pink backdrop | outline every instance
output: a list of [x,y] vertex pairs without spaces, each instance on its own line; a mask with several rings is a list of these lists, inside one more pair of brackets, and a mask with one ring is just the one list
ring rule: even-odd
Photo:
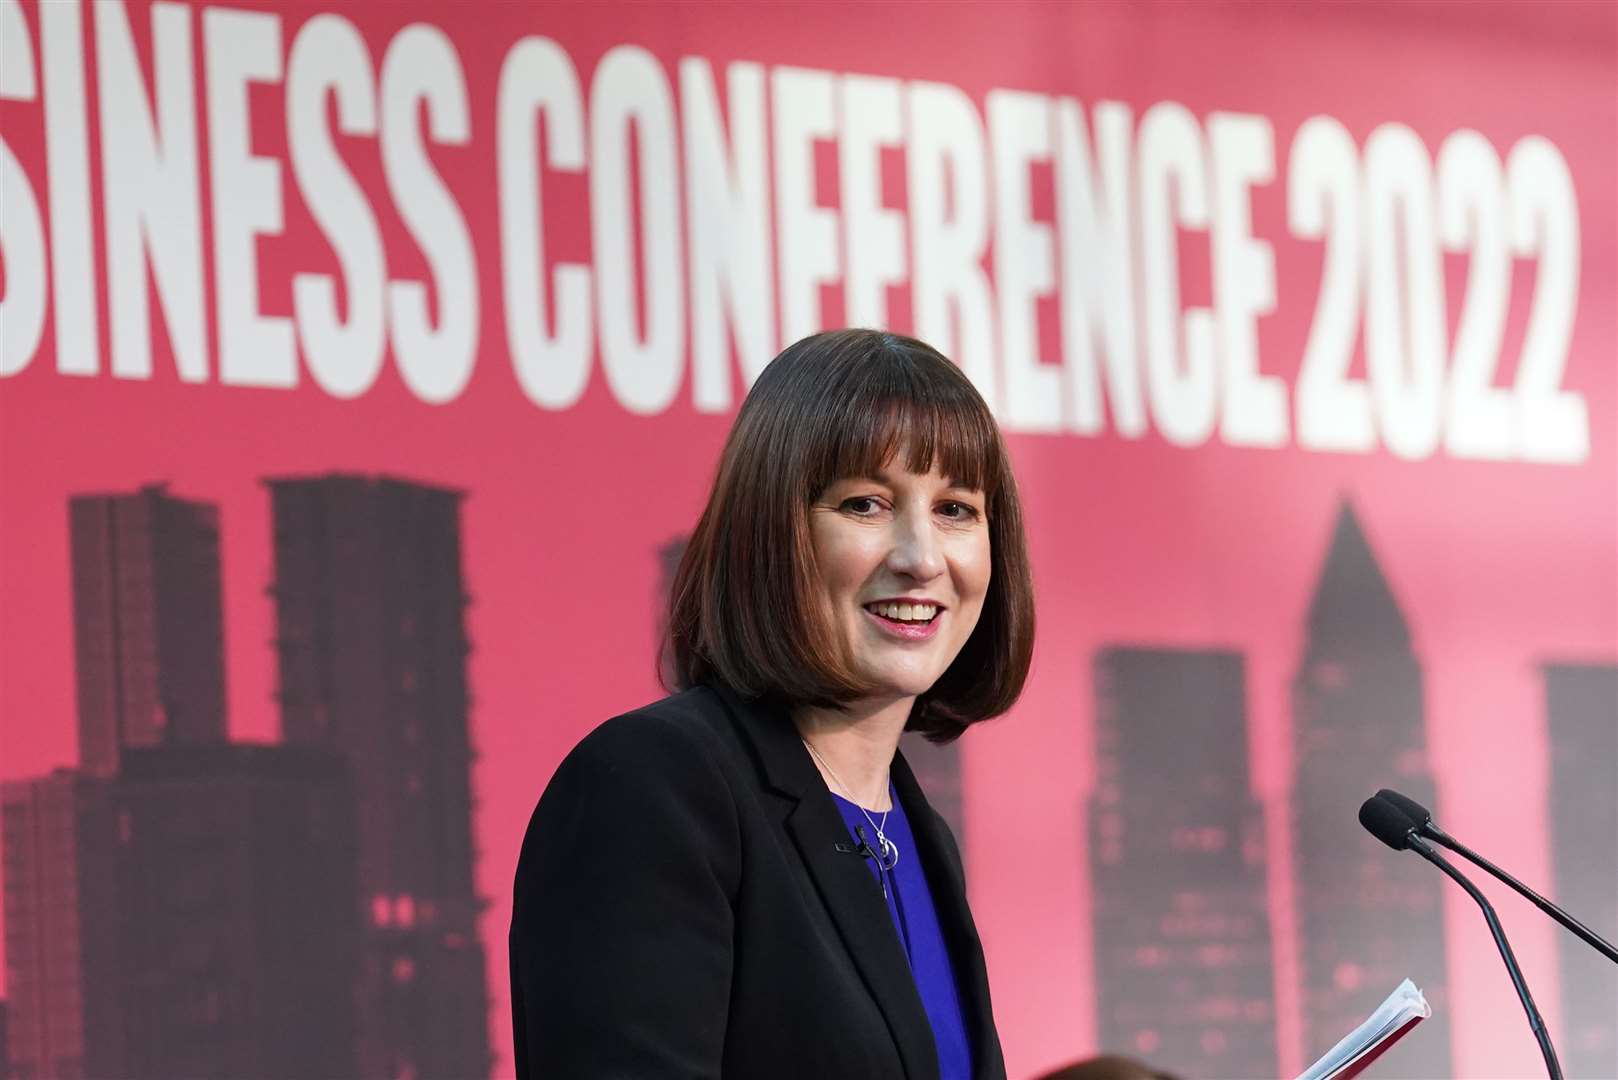
[[[0,712],[8,780],[75,762],[74,662],[66,498],[158,481],[221,508],[229,731],[238,739],[277,739],[270,508],[259,477],[377,472],[466,490],[462,529],[468,590],[477,847],[496,1075],[510,1068],[504,948],[510,874],[529,810],[561,756],[598,721],[659,695],[652,659],[660,569],[655,550],[693,524],[746,376],[732,363],[730,404],[700,412],[693,400],[695,312],[684,130],[672,128],[679,185],[654,172],[626,189],[655,222],[663,198],[686,225],[672,241],[677,275],[653,283],[685,316],[662,314],[644,288],[627,329],[588,309],[551,311],[594,328],[588,383],[564,408],[525,395],[512,361],[503,289],[498,90],[507,53],[528,34],[553,42],[579,77],[586,125],[599,102],[590,85],[609,49],[634,44],[655,60],[664,98],[626,76],[628,109],[668,100],[685,117],[678,65],[699,57],[721,89],[733,61],[762,64],[776,142],[761,147],[777,201],[785,178],[837,216],[849,195],[846,137],[871,105],[831,109],[830,133],[808,145],[813,177],[791,175],[774,75],[779,66],[891,78],[905,103],[915,80],[958,87],[983,125],[996,87],[1077,102],[1094,136],[1097,102],[1123,102],[1136,134],[1154,105],[1182,104],[1196,139],[1153,143],[1169,157],[1186,147],[1207,181],[1214,113],[1257,117],[1272,135],[1271,172],[1227,203],[1212,180],[1209,216],[1230,227],[1229,205],[1250,205],[1251,236],[1273,252],[1273,300],[1251,316],[1259,372],[1287,395],[1282,438],[1252,446],[1220,429],[1174,440],[1163,435],[1172,405],[1149,399],[1144,433],[1123,434],[1113,388],[1100,432],[1078,432],[1069,413],[1050,431],[1009,392],[999,402],[1024,491],[1041,608],[1034,676],[1014,713],[971,733],[961,751],[966,857],[1009,1068],[1019,1076],[1095,1049],[1098,1038],[1086,800],[1095,784],[1093,654],[1111,644],[1238,651],[1244,656],[1251,787],[1265,808],[1278,1063],[1289,1076],[1323,1050],[1303,1039],[1288,797],[1293,761],[1290,698],[1308,606],[1342,501],[1349,500],[1403,609],[1425,676],[1426,732],[1442,821],[1533,883],[1554,879],[1542,662],[1618,659],[1618,390],[1614,364],[1618,165],[1618,20],[1611,5],[952,5],[926,11],[910,5],[464,7],[419,3],[342,6],[371,64],[356,80],[372,99],[391,43],[413,21],[438,26],[459,64],[468,134],[423,143],[464,224],[476,267],[470,380],[436,404],[401,378],[391,344],[374,384],[347,397],[327,391],[289,340],[296,386],[231,385],[220,356],[228,294],[245,280],[219,268],[213,172],[221,152],[208,107],[205,15],[188,10],[197,167],[204,371],[192,382],[178,375],[175,319],[158,299],[196,277],[151,275],[151,375],[120,378],[113,366],[107,192],[98,93],[98,12],[82,11],[87,126],[90,335],[73,359],[62,351],[64,298],[58,216],[46,163],[49,108],[12,67],[0,106],[9,184],[32,190],[44,239],[43,320],[24,354],[8,351],[0,394]],[[1403,124],[1430,166],[1455,131],[1472,128],[1503,162],[1526,136],[1547,139],[1571,180],[1578,241],[1565,370],[1553,385],[1584,403],[1589,437],[1559,462],[1535,462],[1509,438],[1499,461],[1450,450],[1334,452],[1300,447],[1294,411],[1328,245],[1288,223],[1295,136],[1315,116],[1340,122],[1361,168],[1378,126]],[[294,274],[344,272],[294,173],[281,71],[247,91],[252,151],[279,170],[279,194],[216,204],[285,218],[258,228],[253,306],[266,318],[291,318]],[[979,263],[996,293],[985,372],[1059,371],[1074,324],[1060,303],[1063,260],[1000,242],[1009,196],[982,161],[987,241]],[[1479,917],[1450,889],[1444,923],[1457,1076],[1532,1075],[1537,1055]],[[843,217],[831,216],[826,244],[776,219],[769,349],[744,356],[754,365],[801,329],[851,321]],[[332,136],[379,228],[387,278],[427,281],[436,320],[446,311],[442,282],[392,195],[377,135]],[[618,264],[592,240],[590,173],[545,164],[540,204],[546,264],[596,261],[597,289]],[[1263,273],[1219,269],[1208,228],[1179,222],[1177,280],[1184,308],[1228,304],[1240,334],[1240,293]],[[1553,1033],[1564,1015],[1554,928],[1517,899],[1496,897]],[[1494,387],[1512,387],[1545,257],[1509,259]],[[1434,241],[1421,257],[1441,259],[1445,380],[1473,268],[1464,249],[1439,255]],[[42,90],[52,91],[37,6],[3,2],[6,57],[25,49]],[[880,204],[906,214],[916,127],[875,156]],[[1019,163],[1032,221],[1056,228],[1058,185],[1049,150]],[[914,333],[913,239],[901,217],[900,265],[885,296],[891,328]],[[25,273],[11,202],[4,233],[6,348],[13,351]],[[281,36],[265,53],[285,60],[305,22],[329,7],[252,5]],[[1137,274],[1153,211],[1147,165],[1127,160]],[[125,13],[150,95],[153,9],[132,3]],[[1000,294],[1045,269],[1051,283],[1023,315]],[[1358,306],[1352,314],[1350,381],[1368,378]],[[1153,313],[1139,310],[1135,373],[1146,371]],[[659,241],[631,232],[630,251],[655,268]],[[1524,206],[1550,189],[1542,177],[1511,190]],[[825,249],[831,256],[820,287],[802,276]],[[1227,336],[1215,350],[1224,372],[1242,348]],[[1509,230],[1510,217],[1438,208]],[[620,348],[620,379],[610,378],[602,348]],[[674,369],[650,357],[666,330]],[[676,371],[672,398],[657,401],[662,370]],[[1136,281],[1137,308],[1148,308],[1153,284]],[[1419,307],[1421,293],[1405,279],[1396,294]],[[425,366],[453,369],[453,344]]]

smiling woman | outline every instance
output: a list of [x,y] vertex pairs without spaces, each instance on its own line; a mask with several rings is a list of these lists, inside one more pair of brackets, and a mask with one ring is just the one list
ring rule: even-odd
[[977,390],[949,360],[917,340],[865,329],[818,334],[784,350],[755,381],[723,451],[713,488],[673,584],[667,643],[678,693],[599,726],[561,764],[534,812],[517,870],[510,941],[516,1060],[519,1076],[1002,1077],[1004,1068],[956,843],[896,748],[906,729],[945,742],[1013,705],[1027,676],[1033,637],[1032,591],[1015,482],[1000,432]]
[[[995,587],[984,599],[980,633],[968,624],[938,682],[917,697],[907,728],[952,738],[973,721],[1004,713],[1020,691],[1032,646],[1033,604],[1017,487],[1000,432],[977,390],[956,366],[921,341],[876,331],[846,330],[815,335],[788,348],[762,372],[744,403],[721,458],[713,490],[673,583],[668,642],[681,688],[717,680],[742,694],[833,707],[873,692],[860,673],[827,591],[834,568],[822,566],[816,538],[831,532],[818,526],[830,499],[868,497],[891,516],[894,493],[879,480],[897,466],[915,486],[923,474],[947,479],[955,500],[977,511]],[[894,572],[888,584],[910,578],[893,595],[925,593],[910,573]],[[939,507],[939,525],[920,537],[935,544],[949,512]],[[902,567],[907,551],[892,552]],[[888,528],[885,539],[904,539]]]

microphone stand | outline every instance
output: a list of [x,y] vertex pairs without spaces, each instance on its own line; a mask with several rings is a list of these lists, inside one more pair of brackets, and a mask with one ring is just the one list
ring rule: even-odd
[[1551,1080],[1563,1080],[1563,1075],[1544,1022],[1533,1000],[1525,980],[1493,907],[1476,886],[1438,853],[1414,829],[1407,835],[1410,848],[1435,865],[1464,889],[1481,908],[1491,933],[1507,969],[1514,988],[1527,1014],[1530,1025],[1541,1050]]
[[1594,932],[1573,916],[1519,881],[1508,873],[1450,836],[1429,819],[1420,825],[1421,831],[1439,844],[1461,855],[1507,885],[1614,963],[1618,963],[1618,949]]

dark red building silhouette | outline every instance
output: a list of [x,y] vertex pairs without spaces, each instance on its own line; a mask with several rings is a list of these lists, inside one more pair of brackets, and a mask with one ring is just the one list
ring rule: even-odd
[[1357,822],[1357,807],[1380,787],[1396,788],[1429,806],[1437,806],[1427,753],[1423,678],[1404,615],[1352,509],[1345,503],[1340,510],[1308,613],[1303,653],[1292,687],[1295,769],[1292,796],[1305,1058],[1313,1060],[1361,1022],[1406,976],[1412,979],[1433,1003],[1434,1013],[1416,1037],[1403,1040],[1377,1061],[1377,1075],[1425,1080],[1451,1074],[1440,875],[1414,858],[1399,858],[1363,830]]
[[1170,1072],[1203,1078],[1247,1078],[1277,1075],[1273,1004],[1274,986],[1262,809],[1249,787],[1244,664],[1233,652],[1115,647],[1100,650],[1095,657],[1097,779],[1089,810],[1099,1042],[1105,1050],[1135,1054]]
[[485,960],[476,922],[483,903],[475,891],[466,630],[460,530],[460,492],[400,480],[333,474],[316,477],[266,479],[273,510],[280,711],[284,738],[288,744],[325,746],[345,754],[352,770],[357,801],[358,887],[364,917],[359,986],[359,1073],[375,1078],[484,1077],[490,1068]]
[[[1546,664],[1544,672],[1550,750],[1549,811],[1554,859],[1554,899],[1605,938],[1618,941],[1618,783],[1613,772],[1618,766],[1618,666],[1607,664]],[[1571,1077],[1618,1077],[1618,969],[1575,936],[1557,931],[1562,988],[1563,1025],[1557,1046],[1566,1074]]]
[[87,772],[107,776],[117,771],[120,752],[125,747],[224,741],[226,734],[219,516],[213,504],[174,497],[161,485],[148,485],[133,493],[71,496],[69,507],[80,764]]
[[125,1027],[116,925],[98,916],[116,908],[117,856],[113,780],[61,768],[48,776],[0,784],[0,843],[4,861],[4,898],[9,1016],[9,1067],[16,1080],[81,1080],[88,1077],[130,1077],[123,1039]]

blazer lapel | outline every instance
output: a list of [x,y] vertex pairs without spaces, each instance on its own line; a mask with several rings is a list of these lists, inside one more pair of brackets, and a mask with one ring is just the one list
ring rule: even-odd
[[939,1073],[932,1031],[879,885],[861,856],[839,848],[852,842],[847,828],[791,723],[774,709],[744,700],[727,690],[716,687],[756,752],[768,783],[797,802],[785,821],[786,827],[855,966],[887,1022],[908,1077],[918,1080],[937,1080]]
[[963,870],[955,848],[943,831],[947,828],[931,808],[902,754],[896,754],[892,770],[895,790],[905,810],[925,868],[939,922],[946,940],[974,1050],[974,1077],[1004,1077],[1004,1062],[994,1023],[983,949],[967,902]]

